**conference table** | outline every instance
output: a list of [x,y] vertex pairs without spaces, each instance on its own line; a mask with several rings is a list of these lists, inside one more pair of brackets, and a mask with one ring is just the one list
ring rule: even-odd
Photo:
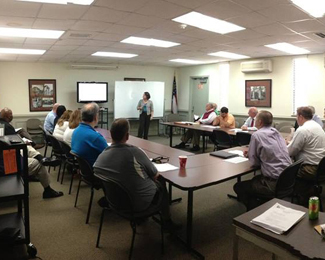
[[[235,138],[237,132],[243,130],[238,129],[220,128],[220,126],[205,125],[196,123],[186,122],[161,122],[161,124],[170,127],[169,131],[170,141],[170,147],[174,146],[173,145],[173,128],[176,127],[191,130],[197,131],[203,136],[203,140],[205,140],[205,137],[211,135],[215,129],[219,129],[224,131],[230,135],[231,137]],[[203,142],[203,146],[202,148],[203,154],[205,151],[205,142]],[[255,132],[256,131],[244,131],[251,134]]]
[[[309,220],[308,215],[308,209],[279,199],[273,199],[258,207],[233,219],[233,224],[235,228],[235,234],[233,252],[233,260],[238,260],[238,248],[239,238],[249,241],[266,250],[272,253],[275,260],[278,255],[282,259],[325,259],[325,249],[324,251],[325,240],[314,230],[314,226],[325,223],[325,213],[321,212],[320,211],[318,220]],[[275,204],[276,202],[286,207],[302,211],[306,213],[302,220],[282,235],[278,235],[272,232],[251,223],[251,220],[263,213]]]
[[[169,196],[171,196],[171,187],[173,186],[187,192],[188,201],[187,204],[187,213],[186,236],[185,241],[180,238],[190,252],[200,259],[204,259],[203,255],[193,248],[192,244],[193,224],[193,204],[194,192],[204,188],[222,183],[235,178],[239,178],[244,175],[257,170],[251,166],[248,160],[237,164],[229,162],[217,157],[211,156],[207,153],[197,155],[146,140],[141,139],[133,136],[130,136],[128,143],[138,147],[146,151],[149,157],[157,155],[158,156],[169,156],[169,163],[175,166],[179,166],[179,161],[178,156],[183,155],[187,156],[186,169],[179,169],[164,172],[160,172],[160,174],[166,181],[169,185]],[[111,142],[110,132],[105,129],[95,129],[104,136],[107,142]],[[224,151],[235,150],[239,150],[244,151],[248,149],[247,147],[235,147]]]

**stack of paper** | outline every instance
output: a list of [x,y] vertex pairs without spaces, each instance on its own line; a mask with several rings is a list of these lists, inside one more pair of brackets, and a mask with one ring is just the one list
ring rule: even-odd
[[231,129],[228,131],[233,131],[237,133],[237,132],[241,132],[244,131],[240,128],[234,128],[236,129]]
[[242,157],[232,157],[234,158],[226,159],[224,161],[236,164],[248,161],[248,158]]
[[243,156],[243,151],[241,150],[232,150],[227,152],[230,152],[228,153],[237,154],[239,156],[243,157],[244,155]]
[[179,168],[175,166],[168,163],[159,164],[153,163],[156,168],[157,168],[158,172],[164,172],[178,169]]
[[273,232],[277,234],[282,234],[287,231],[294,225],[302,219],[305,214],[305,212],[300,211],[285,207],[278,203],[276,203],[276,204],[259,216],[253,219],[251,222],[252,223],[262,227]]

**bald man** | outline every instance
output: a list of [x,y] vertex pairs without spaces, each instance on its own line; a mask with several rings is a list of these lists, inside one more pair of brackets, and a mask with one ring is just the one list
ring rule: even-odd
[[55,103],[53,106],[52,111],[48,113],[48,114],[45,119],[44,124],[44,128],[46,132],[52,133],[55,125],[54,126],[54,121],[57,115],[56,114],[57,109],[60,105],[59,103]]
[[256,107],[251,107],[248,112],[249,117],[247,119],[241,128],[243,130],[257,130],[257,128],[255,126],[256,115],[258,114],[258,111]]

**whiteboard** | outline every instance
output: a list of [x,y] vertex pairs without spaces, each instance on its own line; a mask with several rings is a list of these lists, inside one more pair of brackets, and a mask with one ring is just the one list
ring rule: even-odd
[[164,113],[164,94],[165,82],[148,82],[126,81],[116,81],[115,84],[114,112],[114,118],[139,118],[139,111],[137,110],[137,106],[139,101],[142,97],[144,92],[149,92],[151,97],[150,99],[153,103],[154,111],[154,118],[163,117]]

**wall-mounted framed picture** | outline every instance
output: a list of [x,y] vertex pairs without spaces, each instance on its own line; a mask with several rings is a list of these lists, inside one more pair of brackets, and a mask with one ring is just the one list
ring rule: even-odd
[[245,80],[245,106],[248,107],[271,107],[272,95],[272,80],[270,79],[264,79],[260,80]]
[[140,81],[144,82],[147,80],[144,78],[124,78],[124,81]]
[[30,112],[32,112],[51,111],[53,106],[56,102],[56,80],[52,79],[47,80],[43,79],[29,79],[29,98]]

